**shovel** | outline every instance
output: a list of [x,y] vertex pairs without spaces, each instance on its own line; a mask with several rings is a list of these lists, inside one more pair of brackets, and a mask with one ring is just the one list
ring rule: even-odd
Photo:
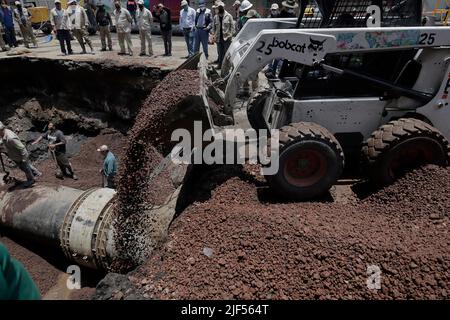
[[49,150],[49,151],[51,154],[51,156],[55,164],[55,176],[60,179],[63,179],[63,174],[60,169],[57,162],[55,152],[54,150]]
[[1,161],[2,168],[5,174],[3,177],[3,181],[5,184],[9,184],[10,183],[15,182],[15,178],[14,177],[10,177],[10,172],[5,169],[5,167],[2,154],[0,151],[0,163]]

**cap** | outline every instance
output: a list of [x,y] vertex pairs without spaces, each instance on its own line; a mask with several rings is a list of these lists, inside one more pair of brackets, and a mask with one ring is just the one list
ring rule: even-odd
[[102,152],[107,151],[109,150],[107,145],[104,145],[100,146],[97,150],[98,152]]
[[273,3],[270,8],[270,10],[278,10],[279,9],[279,5],[277,3]]
[[6,127],[5,126],[0,120],[0,130],[2,130]]
[[200,8],[201,6],[202,8],[206,6],[205,1],[206,0],[199,0],[198,4]]
[[188,5],[188,4],[186,0],[185,0],[181,1],[180,7],[181,6],[182,7]]
[[140,5],[144,5],[144,1],[142,0],[138,0],[137,4]]
[[225,7],[225,6],[224,2],[220,1],[217,1],[216,4],[217,7]]
[[157,6],[157,7],[161,7],[160,8],[165,6],[161,3],[160,2]]

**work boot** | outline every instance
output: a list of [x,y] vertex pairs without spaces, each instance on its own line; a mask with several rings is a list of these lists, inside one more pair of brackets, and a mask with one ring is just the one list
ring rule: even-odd
[[22,185],[24,188],[28,188],[32,187],[35,183],[35,182],[34,178],[33,180],[27,181],[22,184]]
[[143,54],[142,52],[138,55],[141,56],[145,56],[146,55],[145,52]]
[[106,48],[103,48],[99,51],[106,51]]
[[108,50],[113,51],[113,48],[111,47],[108,48],[110,49]]

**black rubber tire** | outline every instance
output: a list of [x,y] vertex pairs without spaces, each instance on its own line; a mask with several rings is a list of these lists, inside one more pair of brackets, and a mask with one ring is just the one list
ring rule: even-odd
[[[280,129],[280,138],[279,171],[274,175],[266,176],[266,179],[271,187],[283,197],[294,200],[304,200],[313,198],[321,195],[328,191],[341,175],[344,167],[344,154],[341,146],[334,136],[325,128],[317,124],[309,122],[300,122],[291,124]],[[295,177],[296,173],[302,172],[300,161],[306,161],[306,168],[314,168],[314,165],[318,163],[319,168],[314,169],[311,177]],[[319,159],[318,162],[309,161]],[[308,155],[312,155],[307,161]],[[294,163],[294,169],[291,168]]]
[[363,168],[368,177],[376,186],[381,187],[391,184],[397,179],[409,171],[426,164],[433,164],[444,166],[449,165],[450,151],[449,143],[443,135],[434,127],[420,120],[411,118],[402,118],[391,122],[382,126],[367,139],[363,145],[362,152]]

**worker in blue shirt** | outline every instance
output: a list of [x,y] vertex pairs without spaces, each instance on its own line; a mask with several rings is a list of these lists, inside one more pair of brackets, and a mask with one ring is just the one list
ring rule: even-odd
[[12,47],[16,47],[18,46],[15,34],[13,15],[13,11],[8,4],[7,0],[2,0],[0,10],[2,11],[2,15],[5,34],[6,40],[8,44],[12,49]]
[[117,173],[117,161],[114,155],[109,149],[107,145],[102,145],[97,151],[101,153],[104,158],[103,167],[100,171],[104,178],[103,181],[103,187],[105,187],[115,189],[115,177]]

